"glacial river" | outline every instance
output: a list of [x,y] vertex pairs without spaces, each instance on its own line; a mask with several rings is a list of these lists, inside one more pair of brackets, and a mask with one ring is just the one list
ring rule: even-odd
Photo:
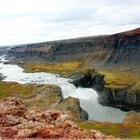
[[17,65],[8,64],[4,64],[5,59],[2,57],[0,57],[0,73],[2,73],[7,78],[3,81],[11,81],[20,83],[25,84],[23,83],[28,83],[47,84],[54,84],[60,86],[62,91],[63,97],[66,98],[69,96],[79,98],[81,107],[85,110],[86,110],[89,115],[89,120],[103,121],[116,122],[122,122],[125,116],[126,112],[124,112],[119,109],[111,107],[103,106],[102,105],[98,103],[98,95],[96,91],[90,88],[77,88],[72,84],[68,81],[71,79],[60,77],[59,75],[50,73],[43,72],[31,73],[25,73],[22,68]]

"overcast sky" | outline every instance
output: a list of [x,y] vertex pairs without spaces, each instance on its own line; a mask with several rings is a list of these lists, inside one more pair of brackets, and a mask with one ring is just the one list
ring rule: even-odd
[[36,42],[54,40],[84,36],[90,36],[104,34],[110,34],[131,29],[136,28],[140,26],[140,0],[0,0],[0,46]]

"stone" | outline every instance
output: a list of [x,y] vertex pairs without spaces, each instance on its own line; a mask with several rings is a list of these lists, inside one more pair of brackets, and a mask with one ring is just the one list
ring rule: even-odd
[[65,114],[60,111],[56,110],[49,110],[43,111],[39,109],[35,108],[30,109],[25,106],[23,101],[21,99],[14,97],[9,97],[2,100],[0,100],[0,139],[11,138],[17,139],[22,138],[35,138],[42,139],[40,138],[53,139],[103,139],[108,139],[106,138],[116,139],[115,137],[111,136],[107,136],[103,135],[100,131],[94,130],[90,131],[78,128],[74,121],[71,120],[68,114]]

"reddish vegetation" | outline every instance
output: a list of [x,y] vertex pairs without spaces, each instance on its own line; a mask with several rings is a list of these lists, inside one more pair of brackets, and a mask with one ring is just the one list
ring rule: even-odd
[[90,131],[78,128],[76,124],[72,121],[70,119],[68,115],[64,114],[63,115],[60,111],[54,110],[42,111],[36,108],[28,109],[24,104],[21,99],[13,97],[8,97],[8,98],[1,100],[0,101],[0,138],[50,138],[57,139],[55,138],[68,139],[80,139],[84,138],[101,139],[116,139],[115,137],[111,136],[107,136],[103,135],[100,131],[94,130]]

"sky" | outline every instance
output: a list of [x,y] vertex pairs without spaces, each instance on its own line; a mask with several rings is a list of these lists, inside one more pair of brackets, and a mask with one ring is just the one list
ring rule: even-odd
[[118,32],[124,31],[140,27],[140,9],[139,11],[140,4],[140,0],[0,0],[0,46],[1,46],[30,43],[41,42],[45,41],[65,39],[86,36],[91,36],[108,34],[112,34]]

